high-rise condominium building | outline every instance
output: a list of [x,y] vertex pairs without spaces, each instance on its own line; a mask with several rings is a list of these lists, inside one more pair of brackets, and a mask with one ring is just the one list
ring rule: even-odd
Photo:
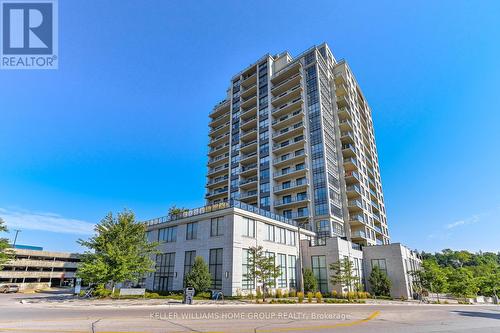
[[389,244],[389,238],[371,110],[351,70],[345,61],[337,61],[326,44],[311,48],[294,59],[286,52],[273,56],[267,55],[234,76],[231,80],[226,99],[216,105],[210,115],[207,187],[206,199],[208,204],[237,200],[301,222],[319,236],[341,236],[361,245]]

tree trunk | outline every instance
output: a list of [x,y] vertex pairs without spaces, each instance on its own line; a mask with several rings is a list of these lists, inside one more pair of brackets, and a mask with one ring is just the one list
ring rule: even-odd
[[114,296],[115,288],[115,284],[116,283],[112,282],[112,291],[111,296],[113,297]]

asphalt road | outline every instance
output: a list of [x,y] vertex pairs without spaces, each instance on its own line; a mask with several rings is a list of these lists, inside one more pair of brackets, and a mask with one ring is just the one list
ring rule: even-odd
[[40,294],[35,296],[15,294],[6,295],[0,294],[0,332],[80,333],[95,332],[103,333],[120,332],[161,332],[165,333],[182,332],[242,333],[301,332],[379,332],[383,333],[398,332],[410,333],[419,332],[491,332],[500,333],[500,306],[478,306],[399,304],[370,305],[366,304],[357,305],[349,304],[256,305],[252,304],[198,305],[159,304],[155,305],[112,305],[93,302],[79,303],[45,303],[21,304],[20,299],[51,296]]

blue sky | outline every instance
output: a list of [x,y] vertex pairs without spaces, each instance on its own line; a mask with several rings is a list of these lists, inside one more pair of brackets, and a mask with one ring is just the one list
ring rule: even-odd
[[54,71],[0,71],[0,214],[12,229],[22,229],[17,243],[43,246],[47,249],[74,251],[79,250],[76,239],[89,236],[92,226],[108,212],[131,208],[141,220],[166,214],[171,205],[194,207],[203,205],[209,111],[223,97],[231,76],[266,53],[274,54],[286,50],[295,55],[315,44],[327,41],[337,58],[347,58],[372,108],[391,238],[417,249],[430,251],[445,248],[499,251],[500,220],[500,64],[500,3],[496,1],[365,1],[285,1],[228,2],[208,1],[133,1],[59,0],[59,69]]

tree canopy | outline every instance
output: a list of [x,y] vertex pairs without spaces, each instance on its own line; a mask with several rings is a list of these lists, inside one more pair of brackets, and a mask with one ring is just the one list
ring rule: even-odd
[[77,275],[89,283],[106,284],[110,283],[114,291],[115,284],[127,281],[137,281],[143,277],[147,273],[154,271],[153,267],[154,262],[151,258],[156,252],[157,243],[149,243],[146,237],[146,226],[141,223],[136,223],[135,216],[130,210],[125,210],[114,217],[110,212],[95,228],[95,235],[87,240],[80,239],[77,243],[89,249],[82,256],[81,262],[78,268]]
[[329,266],[330,272],[331,270],[330,280],[333,285],[339,284],[348,288],[348,291],[353,291],[358,283],[360,278],[355,274],[353,262],[349,258],[345,258],[330,264]]
[[267,288],[275,286],[275,281],[280,275],[280,266],[276,266],[274,256],[270,255],[264,251],[262,246],[257,246],[249,248],[248,265],[249,269],[245,276],[248,280],[255,280],[262,285],[263,292],[262,293],[263,299],[265,302]]
[[211,275],[209,271],[209,267],[201,256],[196,256],[192,267],[190,272],[188,272],[185,278],[185,283],[187,287],[193,287],[196,293],[202,292],[207,290],[211,285]]
[[[4,238],[0,238],[0,269],[2,269],[3,265],[4,264],[12,258],[11,254],[9,250],[10,247],[8,239]],[[1,217],[0,220],[0,232],[8,232],[7,226],[6,226],[4,221]]]

